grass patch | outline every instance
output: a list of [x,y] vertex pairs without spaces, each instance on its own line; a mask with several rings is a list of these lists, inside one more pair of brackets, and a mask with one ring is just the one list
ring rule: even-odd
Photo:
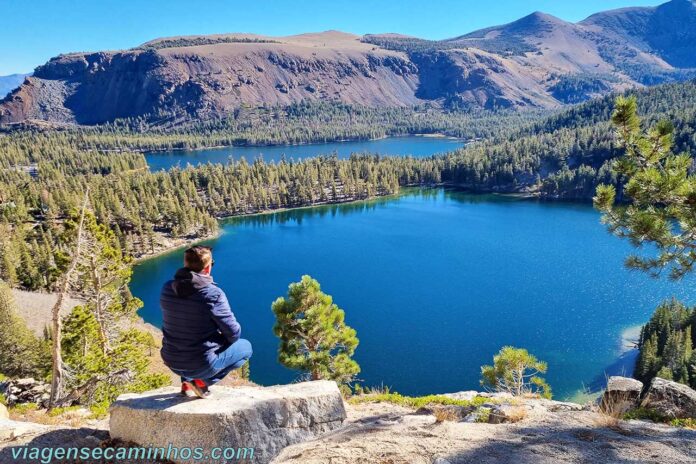
[[522,406],[511,406],[506,412],[507,419],[511,423],[516,423],[526,419],[528,415],[528,411],[526,407]]
[[696,419],[692,418],[687,418],[685,419],[674,419],[669,422],[669,424],[675,427],[679,427],[696,430]]
[[97,403],[90,405],[90,410],[92,414],[95,419],[101,419],[106,417],[109,413],[110,403],[107,401]]
[[11,407],[10,411],[16,414],[21,415],[26,414],[26,413],[38,410],[38,405],[34,403],[22,403]]
[[455,399],[440,395],[431,395],[416,397],[407,396],[396,393],[389,392],[387,393],[371,393],[353,396],[348,400],[349,404],[374,403],[384,402],[415,409],[435,404],[442,405],[450,405],[466,407],[474,406],[478,407],[486,403],[496,403],[495,399],[477,396],[470,400],[463,400]]
[[640,407],[630,411],[624,415],[624,419],[629,420],[633,419],[638,420],[649,420],[656,423],[663,423],[674,427],[678,427],[696,430],[696,418],[672,419],[659,413],[653,409]]
[[653,409],[641,407],[638,407],[627,412],[623,417],[624,420],[649,420],[655,422],[666,423],[669,419],[659,413]]
[[477,410],[477,414],[476,421],[478,423],[488,423],[490,419],[491,409],[489,408],[484,408],[482,407]]
[[448,421],[455,422],[459,420],[459,416],[456,412],[451,409],[439,408],[433,410],[433,415],[436,419],[436,423],[440,423]]
[[83,409],[79,406],[69,406],[65,407],[60,407],[47,411],[47,415],[50,417],[57,417],[62,415],[66,413],[77,411],[81,409]]

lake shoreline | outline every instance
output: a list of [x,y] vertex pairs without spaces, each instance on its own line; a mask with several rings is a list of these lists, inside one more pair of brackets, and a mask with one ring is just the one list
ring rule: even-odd
[[183,248],[191,246],[202,241],[210,240],[221,237],[222,232],[218,229],[217,231],[209,234],[196,237],[176,239],[162,235],[163,240],[170,242],[168,244],[164,244],[154,252],[141,255],[134,258],[133,265],[134,266],[151,259],[157,258]]
[[466,186],[452,183],[441,183],[430,185],[412,185],[402,186],[400,192],[380,195],[369,198],[327,202],[322,202],[301,206],[270,209],[248,213],[233,213],[214,216],[220,226],[218,231],[204,236],[184,239],[174,239],[165,237],[173,243],[169,246],[165,246],[154,253],[149,253],[135,258],[136,265],[142,262],[177,250],[198,243],[219,238],[222,233],[221,228],[227,222],[236,218],[244,218],[274,214],[328,206],[354,204],[373,201],[392,197],[396,198],[414,189],[425,189],[429,190],[442,189],[454,189],[474,195],[494,195],[522,200],[527,200],[554,203],[571,203],[586,204],[590,202],[580,200],[546,199],[533,192],[511,192],[475,191]]
[[465,145],[473,140],[440,133],[407,133],[405,134],[386,134],[382,136],[374,138],[352,138],[328,140],[308,142],[290,143],[264,143],[260,144],[248,143],[225,145],[218,145],[189,148],[174,147],[168,148],[151,148],[145,149],[139,148],[135,148],[128,150],[117,150],[120,151],[131,151],[141,153],[152,153],[182,151],[190,151],[192,152],[206,150],[213,150],[238,147],[249,148],[280,147],[293,147],[312,146],[337,143],[378,141],[390,138],[412,137],[435,138],[462,141]]
[[[216,216],[215,218],[218,222],[218,231],[198,237],[179,239],[166,238],[173,243],[169,246],[165,246],[155,252],[136,257],[133,264],[136,265],[151,259],[157,258],[183,248],[202,242],[219,238],[224,233],[223,229],[226,222],[239,218],[245,218],[268,215],[313,208],[354,204],[373,201],[383,199],[387,199],[391,197],[396,198],[406,193],[401,191],[396,193],[380,195],[364,199],[355,199],[343,201],[325,202],[302,206],[271,209],[250,213],[242,213]],[[417,186],[402,187],[405,189],[415,189],[420,188]]]

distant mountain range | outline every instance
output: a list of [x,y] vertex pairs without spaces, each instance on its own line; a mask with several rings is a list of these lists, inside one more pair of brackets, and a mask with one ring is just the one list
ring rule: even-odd
[[268,37],[244,34],[175,37],[155,40],[129,50],[59,55],[35,70],[34,75],[0,103],[0,124],[34,119],[65,123],[94,124],[127,117],[176,118],[181,119],[219,117],[243,106],[280,105],[317,100],[374,106],[406,106],[422,104],[472,108],[549,108],[582,101],[617,90],[696,77],[696,3],[691,0],[673,0],[657,7],[622,9],[598,13],[576,24],[537,12],[511,23],[480,30],[447,40],[432,41],[396,34],[373,34],[360,36],[334,31],[285,37]]
[[21,85],[24,80],[29,74],[12,74],[5,76],[0,76],[0,100],[13,90]]

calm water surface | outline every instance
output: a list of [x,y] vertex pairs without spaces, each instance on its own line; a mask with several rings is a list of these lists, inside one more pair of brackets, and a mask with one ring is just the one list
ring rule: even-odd
[[[548,378],[556,397],[564,398],[603,377],[606,368],[619,369],[616,362],[622,350],[622,331],[645,322],[660,300],[676,296],[693,304],[693,282],[671,283],[624,269],[622,263],[631,247],[608,234],[599,222],[599,214],[588,205],[537,202],[497,196],[477,196],[446,190],[412,191],[399,197],[363,203],[305,209],[226,221],[222,236],[209,242],[215,249],[214,278],[227,292],[234,311],[243,326],[243,336],[251,340],[255,351],[251,366],[252,379],[264,385],[294,380],[297,374],[280,366],[276,359],[277,341],[272,332],[274,317],[270,308],[273,299],[286,293],[288,283],[310,273],[346,312],[347,323],[355,328],[361,341],[355,356],[362,367],[360,378],[368,385],[385,384],[404,394],[440,393],[479,388],[480,370],[504,344],[525,347],[549,364]],[[173,275],[181,260],[180,250],[142,263],[136,267],[131,290],[146,303],[141,315],[156,326],[162,322],[157,298],[162,283]]]
[[425,157],[454,150],[464,146],[464,140],[442,137],[406,136],[402,137],[392,137],[375,140],[324,143],[320,144],[270,146],[254,147],[231,147],[197,150],[182,150],[151,152],[144,154],[152,171],[165,170],[175,166],[197,165],[203,163],[225,163],[243,158],[250,162],[261,156],[267,161],[278,161],[284,156],[288,159],[292,158],[296,160],[335,153],[340,157],[347,158],[353,153],[376,153],[381,155]]

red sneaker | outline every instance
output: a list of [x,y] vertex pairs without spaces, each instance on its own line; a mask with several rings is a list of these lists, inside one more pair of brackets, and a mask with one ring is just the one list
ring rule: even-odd
[[195,379],[190,383],[191,389],[196,396],[200,398],[205,398],[209,396],[210,392],[207,385],[205,381],[201,379]]
[[182,383],[181,388],[180,395],[187,397],[189,396],[188,393],[189,391],[193,391],[192,385],[189,382],[185,381],[183,382]]

